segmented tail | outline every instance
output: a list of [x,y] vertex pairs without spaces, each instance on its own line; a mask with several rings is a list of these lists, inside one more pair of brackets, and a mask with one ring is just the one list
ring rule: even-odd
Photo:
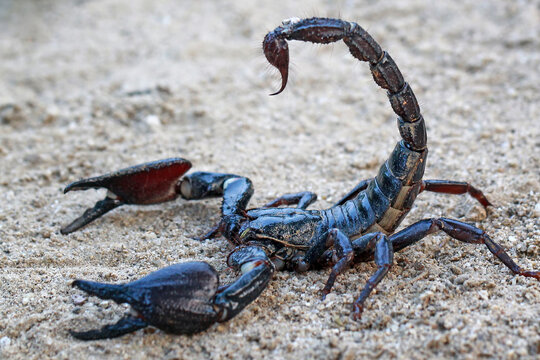
[[358,24],[337,19],[315,18],[301,20],[294,18],[283,22],[282,26],[267,34],[263,42],[264,53],[268,61],[279,70],[282,77],[282,84],[280,89],[272,95],[278,94],[285,89],[288,79],[289,53],[287,40],[297,40],[324,44],[343,40],[349,48],[351,54],[359,60],[369,62],[371,71],[374,79],[377,84],[388,91],[388,96],[393,110],[398,116],[398,127],[402,138],[407,148],[419,152],[425,150],[427,139],[424,121],[417,101],[411,88],[404,79],[398,67],[388,53],[382,50],[379,44]]
[[387,90],[392,109],[398,116],[398,126],[402,139],[396,146],[373,180],[361,182],[335,206],[325,211],[326,218],[332,227],[337,227],[355,236],[368,232],[380,231],[389,234],[395,230],[410,209],[421,187],[427,153],[425,124],[418,103],[411,88],[404,79],[399,69],[393,60],[368,33],[357,24],[337,19],[313,18],[304,20],[294,19],[284,21],[282,26],[267,34],[263,42],[263,47],[267,60],[280,71],[282,78],[281,89],[273,95],[283,91],[287,84],[289,59],[287,40],[298,40],[324,44],[343,40],[355,58],[369,63],[373,78],[378,85]]

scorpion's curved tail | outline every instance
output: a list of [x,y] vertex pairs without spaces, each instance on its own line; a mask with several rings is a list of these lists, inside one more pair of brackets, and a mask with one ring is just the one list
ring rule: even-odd
[[324,44],[343,40],[349,48],[351,54],[357,59],[369,62],[374,81],[381,87],[387,90],[391,106],[398,117],[398,126],[402,139],[396,146],[388,159],[381,167],[374,181],[362,182],[326,213],[329,223],[348,223],[354,218],[354,234],[379,231],[389,234],[394,232],[408,212],[421,189],[427,154],[426,140],[426,130],[419,106],[411,87],[407,84],[394,61],[365,30],[355,23],[345,21],[338,19],[314,18],[302,20],[295,18],[283,22],[283,25],[266,35],[263,44],[264,53],[268,61],[279,70],[282,76],[282,87],[274,95],[283,91],[287,83],[289,59],[287,40],[298,40]]
[[351,54],[359,60],[369,62],[371,71],[374,79],[377,84],[388,91],[388,95],[392,108],[398,116],[398,125],[400,133],[406,147],[416,152],[423,152],[426,148],[426,130],[418,103],[412,90],[406,82],[394,61],[366,31],[356,23],[344,21],[339,19],[315,18],[301,20],[296,17],[283,22],[282,26],[267,34],[263,42],[264,53],[268,61],[280,71],[282,78],[281,88],[274,95],[281,93],[286,87],[288,76],[289,56],[287,40],[298,40],[324,44],[343,40],[349,48]]

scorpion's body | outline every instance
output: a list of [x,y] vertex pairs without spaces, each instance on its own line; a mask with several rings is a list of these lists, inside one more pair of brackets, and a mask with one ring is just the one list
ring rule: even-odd
[[[192,333],[204,330],[216,321],[225,321],[233,317],[258,296],[268,284],[275,269],[288,269],[300,272],[317,267],[333,266],[322,296],[330,291],[338,275],[354,262],[374,260],[378,268],[368,281],[354,304],[353,317],[360,318],[365,300],[372,290],[385,276],[392,264],[394,253],[432,233],[442,230],[459,241],[483,244],[515,274],[540,279],[540,272],[523,270],[484,231],[460,221],[443,218],[421,220],[396,233],[396,229],[410,210],[418,194],[424,190],[450,194],[469,193],[485,207],[491,204],[482,193],[467,183],[442,180],[423,180],[427,154],[425,124],[412,88],[405,81],[393,59],[357,24],[337,19],[304,19],[291,19],[265,36],[263,47],[267,59],[282,75],[281,93],[287,84],[289,59],[287,40],[296,40],[325,43],[344,40],[354,58],[368,62],[375,82],[387,91],[392,108],[397,115],[401,139],[373,179],[364,180],[332,207],[325,210],[307,210],[316,197],[311,191],[285,195],[258,209],[246,209],[254,189],[248,178],[232,174],[196,172],[181,178],[191,165],[187,160],[175,158],[141,165],[99,177],[78,181],[68,186],[65,191],[105,186],[110,192],[106,198],[62,230],[64,234],[74,231],[121,204],[148,204],[172,200],[178,196],[191,200],[218,196],[223,197],[220,224],[202,238],[208,239],[221,234],[237,246],[229,256],[228,264],[244,273],[236,282],[219,288],[217,272],[203,262],[179,264],[158,271],[132,283],[116,286],[78,280],[73,284],[89,293],[120,302],[129,302],[136,311],[136,316],[129,315],[116,324],[97,330],[73,334],[80,339],[94,339],[118,336],[148,325],[153,325],[170,332]],[[296,206],[279,209],[279,205]]]
[[[281,260],[278,267],[290,265],[291,261],[305,255],[312,265],[321,255],[320,239],[326,239],[331,228],[338,230],[350,239],[355,239],[367,233],[381,232],[387,235],[393,233],[407,214],[421,189],[427,154],[425,125],[412,89],[404,80],[397,66],[389,55],[357,24],[335,19],[291,19],[266,36],[263,47],[268,60],[282,72],[284,81],[280,93],[284,89],[287,79],[286,69],[279,63],[284,59],[283,50],[288,51],[286,40],[299,40],[326,43],[344,39],[354,57],[371,62],[371,71],[376,82],[387,90],[393,109],[399,117],[398,126],[402,137],[388,159],[381,167],[376,177],[365,181],[331,208],[324,210],[307,210],[308,201],[296,208],[269,208],[248,210],[243,217],[234,219],[236,227],[233,231],[225,231],[224,235],[236,244],[245,244],[260,241],[266,249],[270,249],[269,257],[277,257]],[[231,212],[226,209],[226,197],[222,213],[228,216]],[[207,173],[195,173],[186,177],[201,177]],[[248,197],[252,196],[250,190],[244,190]],[[188,199],[192,197],[181,192],[182,196]],[[301,270],[306,270],[309,265],[304,264]],[[246,181],[246,189],[252,184]]]
[[[367,233],[380,232],[387,234],[393,233],[409,211],[421,187],[427,149],[417,152],[410,150],[400,140],[389,159],[383,164],[375,178],[365,182],[367,188],[359,192],[351,199],[345,198],[333,207],[323,210],[311,210],[295,208],[277,208],[255,209],[247,211],[247,219],[241,223],[239,234],[247,234],[239,242],[244,243],[254,240],[262,242],[267,249],[273,249],[269,257],[277,256],[287,264],[315,245],[318,239],[326,237],[330,229],[337,229],[351,239],[355,239]],[[234,236],[231,240],[238,242]]]

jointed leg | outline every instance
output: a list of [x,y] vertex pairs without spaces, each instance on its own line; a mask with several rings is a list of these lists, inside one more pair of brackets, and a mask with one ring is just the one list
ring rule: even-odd
[[477,189],[468,183],[466,182],[461,182],[445,180],[424,180],[420,189],[420,192],[425,191],[429,191],[438,193],[451,194],[463,194],[467,193],[481,203],[485,208],[492,205],[483,193],[483,192]]
[[334,229],[329,232],[327,246],[334,246],[335,253],[339,260],[334,266],[323,290],[323,299],[330,291],[338,275],[346,269],[354,260],[356,254],[361,255],[368,254],[373,255],[377,269],[367,282],[359,296],[354,303],[353,314],[353,319],[359,319],[363,310],[363,304],[372,291],[387,274],[393,262],[393,249],[392,244],[386,235],[379,232],[367,234],[356,240],[352,243],[341,231]]
[[372,245],[373,241],[375,242],[374,260],[377,266],[377,270],[375,272],[370,278],[357,299],[353,305],[353,318],[356,320],[360,319],[363,310],[363,306],[365,301],[372,291],[386,275],[393,263],[393,256],[394,252],[392,244],[386,235],[379,233],[375,233],[375,237],[367,243]]
[[354,259],[354,253],[350,239],[338,229],[333,229],[329,232],[326,244],[327,248],[333,247],[334,251],[334,259],[337,260],[322,291],[322,299],[324,299],[331,290],[338,275],[350,266]]
[[284,205],[288,206],[296,204],[298,209],[306,209],[310,205],[317,200],[317,196],[314,192],[304,191],[306,192],[293,193],[289,194],[285,194],[278,198],[264,205],[263,208],[267,208],[278,207]]
[[342,205],[347,201],[352,199],[358,195],[361,191],[367,189],[367,188],[369,184],[373,179],[365,179],[360,182],[348,193],[333,206],[337,206]]
[[[297,204],[297,208],[306,209],[310,205],[317,200],[317,194],[310,192],[301,192],[297,193],[291,194],[286,194],[270,202],[262,207],[275,207],[283,205],[292,205]],[[337,202],[333,205],[336,206],[343,205],[347,201],[356,197],[359,193],[367,188],[369,184],[373,179],[364,179],[357,184],[350,192],[345,195]]]
[[540,271],[528,271],[523,269],[514,262],[499,244],[495,242],[482,230],[472,225],[467,224],[461,221],[444,218],[428,219],[422,220],[389,237],[396,252],[420,240],[428,235],[441,230],[457,240],[468,243],[483,244],[515,274],[527,277],[533,277],[540,281]]

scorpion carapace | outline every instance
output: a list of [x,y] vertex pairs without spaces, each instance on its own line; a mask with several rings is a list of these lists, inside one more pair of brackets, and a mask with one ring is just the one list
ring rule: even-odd
[[483,244],[515,274],[540,279],[540,272],[523,270],[481,229],[457,220],[438,218],[421,220],[396,233],[396,229],[408,212],[418,194],[425,191],[449,194],[469,194],[485,207],[491,205],[483,193],[465,182],[438,180],[422,180],[427,157],[426,130],[419,106],[411,87],[406,82],[394,61],[365,30],[355,23],[337,19],[313,18],[288,20],[264,37],[263,48],[266,58],[282,74],[282,85],[277,94],[283,91],[287,85],[289,54],[287,40],[298,40],[324,44],[343,40],[355,58],[368,62],[375,82],[387,91],[391,106],[398,117],[398,128],[402,138],[374,178],[362,181],[331,208],[324,210],[307,210],[308,206],[316,200],[315,193],[305,192],[285,195],[259,208],[247,209],[254,188],[248,178],[232,174],[198,172],[182,177],[192,164],[179,157],[136,166],[103,176],[79,181],[68,186],[65,191],[101,187],[109,189],[106,197],[61,231],[66,234],[76,230],[121,204],[147,204],[168,201],[179,196],[187,200],[222,197],[221,222],[201,239],[208,239],[221,235],[237,246],[228,257],[227,263],[242,274],[235,282],[220,287],[216,271],[203,261],[173,265],[130,283],[114,285],[78,280],[74,282],[75,286],[92,295],[131,305],[135,313],[122,318],[118,323],[96,330],[71,333],[79,339],[94,339],[116,337],[151,324],[167,332],[189,334],[204,330],[214,323],[229,320],[260,295],[271,279],[275,270],[287,269],[302,272],[311,268],[332,267],[329,277],[322,291],[323,297],[330,292],[337,276],[354,263],[374,260],[377,267],[353,305],[353,318],[360,318],[366,298],[392,267],[394,253],[439,230],[462,242]]

